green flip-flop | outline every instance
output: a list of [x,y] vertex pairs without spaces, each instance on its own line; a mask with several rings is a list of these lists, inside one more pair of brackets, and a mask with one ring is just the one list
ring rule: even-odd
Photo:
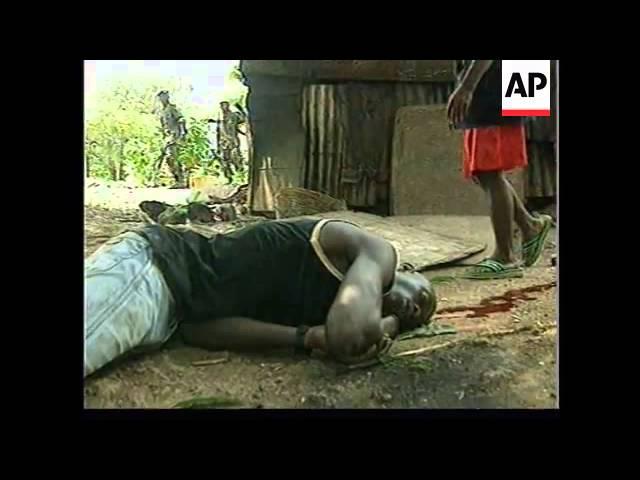
[[547,215],[540,215],[540,217],[544,222],[541,232],[522,246],[522,256],[524,264],[527,268],[533,266],[537,263],[541,256],[547,239],[553,225],[553,219]]
[[521,278],[524,274],[523,268],[519,265],[506,265],[491,259],[485,259],[470,268],[460,276],[462,278],[476,280],[487,280],[511,278]]

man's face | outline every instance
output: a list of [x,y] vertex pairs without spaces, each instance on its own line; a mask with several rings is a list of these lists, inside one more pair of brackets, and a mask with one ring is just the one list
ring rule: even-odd
[[228,112],[230,107],[228,102],[221,102],[220,105],[222,111],[226,113],[227,112]]
[[166,93],[162,93],[158,95],[158,99],[163,103],[161,104],[167,104],[169,101],[169,95]]
[[425,277],[418,273],[412,273],[398,272],[392,290],[384,297],[383,308],[383,315],[396,315],[400,320],[403,330],[413,329],[423,325],[428,325],[436,309],[436,296],[432,285]]

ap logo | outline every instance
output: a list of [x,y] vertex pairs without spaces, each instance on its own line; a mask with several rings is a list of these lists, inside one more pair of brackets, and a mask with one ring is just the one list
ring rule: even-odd
[[502,60],[502,116],[550,116],[551,79],[550,70],[550,60]]

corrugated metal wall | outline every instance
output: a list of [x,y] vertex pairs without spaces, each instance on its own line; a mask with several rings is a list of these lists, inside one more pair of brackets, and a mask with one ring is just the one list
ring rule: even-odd
[[557,119],[557,61],[551,61],[551,117],[531,117],[526,119],[526,126],[527,146],[529,165],[526,172],[525,194],[527,198],[555,197],[557,193],[556,173],[557,169],[556,157]]
[[555,150],[555,115],[551,117],[533,117],[526,120],[528,167],[526,171],[525,196],[529,198],[542,197],[556,197],[556,174],[557,168]]
[[334,196],[340,196],[340,171],[345,153],[346,127],[346,117],[345,106],[338,101],[337,94],[337,85],[309,85],[303,89],[302,116],[303,127],[307,133],[304,175],[304,187]]
[[316,84],[305,87],[303,94],[303,125],[307,133],[306,160],[304,174],[304,187],[346,199],[350,206],[365,207],[386,206],[388,202],[390,155],[394,121],[397,110],[404,106],[445,104],[453,89],[453,83],[366,83],[355,82],[336,84]]
[[[395,115],[398,109],[405,106],[445,104],[454,87],[453,83],[367,83],[353,82],[349,83],[307,85],[303,90],[302,119],[307,138],[304,172],[304,187],[345,199],[351,207],[373,207],[388,205],[391,147]],[[526,125],[529,166],[526,173],[525,197],[553,197],[556,193],[555,130],[555,111],[551,118],[531,118],[526,120]]]

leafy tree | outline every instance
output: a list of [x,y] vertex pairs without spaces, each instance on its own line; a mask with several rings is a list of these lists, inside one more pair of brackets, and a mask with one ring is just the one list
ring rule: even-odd
[[[221,176],[221,170],[217,159],[212,156],[207,119],[213,116],[207,109],[191,102],[191,86],[176,79],[144,78],[128,78],[113,82],[86,101],[85,116],[85,150],[87,171],[91,176],[113,180],[131,179],[140,184],[150,184],[154,175],[154,167],[162,153],[164,142],[158,114],[160,106],[156,99],[157,93],[162,90],[168,90],[174,103],[186,118],[188,133],[179,150],[179,159],[188,173]],[[246,100],[246,88],[242,83],[240,70],[234,68],[227,77],[220,99],[228,101],[232,104],[239,103],[244,107]],[[246,183],[246,173],[235,180]]]

